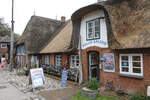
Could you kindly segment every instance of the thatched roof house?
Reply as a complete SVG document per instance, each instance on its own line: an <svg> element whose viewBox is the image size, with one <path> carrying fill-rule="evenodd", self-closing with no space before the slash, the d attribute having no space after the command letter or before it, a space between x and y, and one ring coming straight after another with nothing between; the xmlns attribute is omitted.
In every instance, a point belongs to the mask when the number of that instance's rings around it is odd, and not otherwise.
<svg viewBox="0 0 150 100"><path fill-rule="evenodd" d="M42 49L40 53L58 53L63 52L67 52L71 49L69 49L72 36L72 21L68 20L70 21L68 21L65 23L65 27L61 30L59 31L57 36L54 36L56 37L52 39L47 46L44 46L46 47Z"/></svg>
<svg viewBox="0 0 150 100"><path fill-rule="evenodd" d="M109 47L113 49L118 49L137 48L149 48L150 46L150 5L150 1L148 0L109 0L107 1L101 2L90 5L82 8L73 13L72 17L74 29L73 30L73 34L72 45L74 45L76 49L77 48L78 40L77 40L79 35L80 25L81 18L88 13L94 11L94 10L103 9L104 11L107 24L108 36Z"/></svg>
<svg viewBox="0 0 150 100"><path fill-rule="evenodd" d="M16 45L24 44L27 52L27 54L35 54L39 53L42 48L51 40L56 36L60 29L64 27L64 22L63 22L56 20L42 17L36 16L32 16L27 25L22 35L18 41L17 41Z"/></svg>

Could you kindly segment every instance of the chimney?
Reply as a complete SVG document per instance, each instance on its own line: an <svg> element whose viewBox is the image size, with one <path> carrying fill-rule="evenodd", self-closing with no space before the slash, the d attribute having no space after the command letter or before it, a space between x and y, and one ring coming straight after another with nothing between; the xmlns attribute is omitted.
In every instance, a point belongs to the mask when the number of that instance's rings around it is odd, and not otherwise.
<svg viewBox="0 0 150 100"><path fill-rule="evenodd" d="M65 22L66 21L66 17L64 16L61 17L61 22Z"/></svg>

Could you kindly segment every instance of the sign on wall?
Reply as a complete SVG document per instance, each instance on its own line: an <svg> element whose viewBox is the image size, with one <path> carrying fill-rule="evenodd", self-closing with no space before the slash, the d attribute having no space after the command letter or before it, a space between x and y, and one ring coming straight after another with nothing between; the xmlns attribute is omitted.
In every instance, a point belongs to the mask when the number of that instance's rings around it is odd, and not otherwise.
<svg viewBox="0 0 150 100"><path fill-rule="evenodd" d="M41 68L37 68L35 69L30 69L30 73L31 77L32 85L34 88L45 85L45 78L43 73L43 69Z"/></svg>
<svg viewBox="0 0 150 100"><path fill-rule="evenodd" d="M115 61L114 54L112 53L104 53L103 56L105 58L104 65L104 69L103 67L104 71L109 72L115 72Z"/></svg>

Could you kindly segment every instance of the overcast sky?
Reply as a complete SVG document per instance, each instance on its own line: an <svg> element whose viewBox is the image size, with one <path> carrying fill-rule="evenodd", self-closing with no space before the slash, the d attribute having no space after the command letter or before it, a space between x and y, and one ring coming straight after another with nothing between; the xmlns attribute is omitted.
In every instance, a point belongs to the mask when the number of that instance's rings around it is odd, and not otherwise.
<svg viewBox="0 0 150 100"><path fill-rule="evenodd" d="M24 30L27 23L32 15L34 15L34 11L35 11L35 15L40 16L46 17L54 19L56 19L56 15L59 21L61 16L66 16L67 19L70 19L72 13L82 7L96 2L98 0L14 0L15 2L14 14L15 26L15 33L17 33L22 34L22 33ZM5 23L9 23L7 24L11 25L11 1L13 0L0 0L0 17L3 18L4 18Z"/></svg>

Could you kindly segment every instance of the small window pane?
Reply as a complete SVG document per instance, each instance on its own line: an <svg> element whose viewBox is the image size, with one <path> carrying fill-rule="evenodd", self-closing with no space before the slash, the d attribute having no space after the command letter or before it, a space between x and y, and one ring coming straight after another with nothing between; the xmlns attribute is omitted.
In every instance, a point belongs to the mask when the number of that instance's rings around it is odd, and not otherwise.
<svg viewBox="0 0 150 100"><path fill-rule="evenodd" d="M95 37L97 38L101 37L99 35L99 32L95 32Z"/></svg>
<svg viewBox="0 0 150 100"><path fill-rule="evenodd" d="M129 72L129 68L127 67L122 67L122 72Z"/></svg>
<svg viewBox="0 0 150 100"><path fill-rule="evenodd" d="M99 32L99 28L101 27L95 27L95 32Z"/></svg>
<svg viewBox="0 0 150 100"><path fill-rule="evenodd" d="M90 21L88 24L88 27L92 27L92 23Z"/></svg>
<svg viewBox="0 0 150 100"><path fill-rule="evenodd" d="M122 62L122 66L129 66L129 63L127 62Z"/></svg>
<svg viewBox="0 0 150 100"><path fill-rule="evenodd" d="M139 56L132 56L133 61L141 61L141 57Z"/></svg>
<svg viewBox="0 0 150 100"><path fill-rule="evenodd" d="M141 69L139 68L133 68L133 73L141 73Z"/></svg>
<svg viewBox="0 0 150 100"><path fill-rule="evenodd" d="M90 31L88 34L88 38L91 39L93 38L93 35Z"/></svg>
<svg viewBox="0 0 150 100"><path fill-rule="evenodd" d="M128 56L121 56L122 61L128 61Z"/></svg>
<svg viewBox="0 0 150 100"><path fill-rule="evenodd" d="M95 22L95 26L99 26L100 21L98 20L100 19L96 19Z"/></svg>
<svg viewBox="0 0 150 100"><path fill-rule="evenodd" d="M93 28L89 28L88 31L90 33L92 33L93 30L91 29Z"/></svg>
<svg viewBox="0 0 150 100"><path fill-rule="evenodd" d="M133 67L141 67L141 62L131 62L133 63Z"/></svg>

